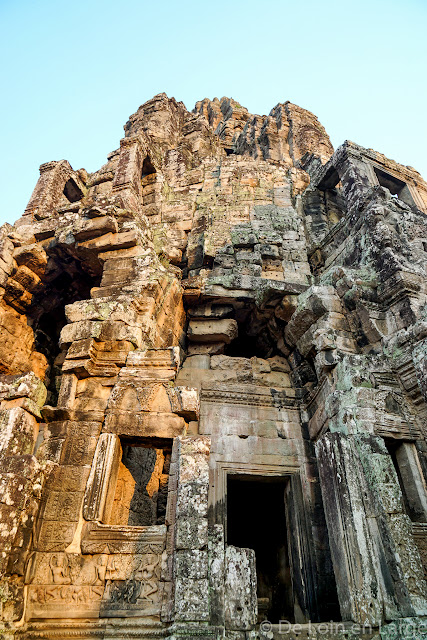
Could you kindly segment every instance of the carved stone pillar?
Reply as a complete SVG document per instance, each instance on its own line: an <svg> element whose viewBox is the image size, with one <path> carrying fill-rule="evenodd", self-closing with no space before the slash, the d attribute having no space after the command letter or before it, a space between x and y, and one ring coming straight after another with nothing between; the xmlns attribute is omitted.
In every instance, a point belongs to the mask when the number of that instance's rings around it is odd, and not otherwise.
<svg viewBox="0 0 427 640"><path fill-rule="evenodd" d="M419 386L426 402L427 400L427 338L418 343L414 349L412 353L413 361Z"/></svg>
<svg viewBox="0 0 427 640"><path fill-rule="evenodd" d="M420 522L427 522L427 496L426 485L419 462L415 445L412 443L404 442L396 449L396 458L404 489L406 500L408 504L408 510L413 520Z"/></svg>
<svg viewBox="0 0 427 640"><path fill-rule="evenodd" d="M104 523L108 523L111 514L116 486L119 467L122 451L118 435L105 433L100 435L97 445L94 458L85 493L83 507L83 515L86 520L95 520Z"/></svg>
<svg viewBox="0 0 427 640"><path fill-rule="evenodd" d="M180 437L177 464L178 484L176 508L176 526L175 577L175 623L193 622L208 622L210 618L209 600L208 557L206 529L207 531L209 473L208 463L210 444L210 438L204 436L200 437Z"/></svg>
<svg viewBox="0 0 427 640"><path fill-rule="evenodd" d="M381 438L367 434L350 436L337 433L326 433L316 445L321 484L340 605L343 619L378 626L385 620L422 613L426 608L425 588L420 557L411 535L411 524L404 512L403 502L397 477L393 464Z"/></svg>

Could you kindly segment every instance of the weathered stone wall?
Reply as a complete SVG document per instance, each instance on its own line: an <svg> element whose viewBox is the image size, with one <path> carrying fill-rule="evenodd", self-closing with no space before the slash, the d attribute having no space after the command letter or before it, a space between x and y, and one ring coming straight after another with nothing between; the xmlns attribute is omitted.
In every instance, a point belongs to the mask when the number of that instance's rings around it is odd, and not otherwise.
<svg viewBox="0 0 427 640"><path fill-rule="evenodd" d="M22 218L0 230L0 633L4 638L225 637L234 640L274 636L280 618L300 626L301 637L317 638L316 624L332 620L345 626L369 624L354 637L389 638L404 620L420 625L427 615L426 566L427 491L426 396L427 286L427 185L416 171L348 141L334 152L326 131L313 114L288 102L275 106L268 116L253 115L232 98L199 101L193 111L160 93L129 118L120 145L97 172L75 171L66 160L46 163ZM238 500L241 521L237 526L231 510ZM341 631L329 631L329 638L343 638Z"/></svg>

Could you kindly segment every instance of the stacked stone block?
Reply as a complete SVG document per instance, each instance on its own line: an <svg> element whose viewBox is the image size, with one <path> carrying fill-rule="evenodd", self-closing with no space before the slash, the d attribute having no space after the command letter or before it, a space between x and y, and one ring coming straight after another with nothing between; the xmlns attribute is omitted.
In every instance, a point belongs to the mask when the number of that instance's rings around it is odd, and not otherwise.
<svg viewBox="0 0 427 640"><path fill-rule="evenodd" d="M321 625L334 619L341 627L327 630L327 637L409 638L411 624L420 636L427 616L426 567L427 491L427 409L426 326L427 185L416 171L348 141L335 151L316 116L288 102L276 106L268 116L253 115L233 99L202 100L191 113L182 104L160 93L131 115L119 146L97 172L75 171L66 160L42 164L38 183L21 219L0 229L0 633L6 639L122 637L221 638L236 640L293 636L295 624L302 639L324 636ZM263 550L233 543L229 494L233 485L260 486L269 509L283 512L284 536L271 575L263 573ZM260 516L249 502L246 528L262 532L265 549L273 544L271 512ZM278 610L288 617L286 631L280 634ZM273 486L280 488L281 503L269 502Z"/></svg>

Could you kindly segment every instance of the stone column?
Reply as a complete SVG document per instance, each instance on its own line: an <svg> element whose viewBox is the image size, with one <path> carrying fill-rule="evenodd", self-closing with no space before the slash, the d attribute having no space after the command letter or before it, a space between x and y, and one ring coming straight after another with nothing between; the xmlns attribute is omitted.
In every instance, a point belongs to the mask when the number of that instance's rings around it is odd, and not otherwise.
<svg viewBox="0 0 427 640"><path fill-rule="evenodd" d="M426 610L426 586L423 579L421 560L411 534L411 524L404 512L403 500L392 461L381 438L368 434L350 436L340 433L327 433L319 441L316 446L321 484L340 605L343 619L378 626L386 620L418 614L423 615Z"/></svg>
<svg viewBox="0 0 427 640"><path fill-rule="evenodd" d="M413 350L412 355L414 365L416 373L418 384L425 400L427 403L427 339L424 339L417 344Z"/></svg>
<svg viewBox="0 0 427 640"><path fill-rule="evenodd" d="M347 204L348 209L353 209L357 210L359 206L364 200L368 192L375 184L373 176L368 163L367 163L355 144L347 141L337 149L334 164L342 184L342 188Z"/></svg>
<svg viewBox="0 0 427 640"><path fill-rule="evenodd" d="M175 579L174 608L173 616L175 621L172 631L172 637L188 636L199 635L200 624L208 625L210 618L209 601L208 550L207 546L209 469L208 464L211 439L205 436L193 437L177 437L176 446L176 461L177 487L175 519L174 525L175 531L175 545L173 565L173 574Z"/></svg>
<svg viewBox="0 0 427 640"><path fill-rule="evenodd" d="M83 517L88 521L93 520L109 524L116 488L118 471L122 453L119 437L115 434L103 433L99 437L92 466L86 488L83 505Z"/></svg>
<svg viewBox="0 0 427 640"><path fill-rule="evenodd" d="M427 522L427 496L426 483L423 477L417 454L415 445L413 443L403 442L396 451L396 457L405 493L406 498L411 516L416 522Z"/></svg>
<svg viewBox="0 0 427 640"><path fill-rule="evenodd" d="M41 492L46 479L53 465L40 463L33 454L39 427L37 423L41 418L40 409L46 398L46 387L32 372L24 375L0 375L0 575L0 591L1 597L0 618L7 623L19 620L23 613L24 586L22 581L25 565L30 549L32 531L39 507Z"/></svg>
<svg viewBox="0 0 427 640"><path fill-rule="evenodd" d="M174 581L173 606L171 618L175 621L170 630L170 639L198 637L207 638L223 638L225 627L232 633L250 631L256 623L256 584L255 555L253 551L224 545L223 525L208 526L208 507L210 438L205 436L181 436L176 438L173 455L176 478L172 481L169 491L169 506L176 502L175 515L168 513L169 537L169 548L173 558L171 576ZM169 589L166 597L171 598Z"/></svg>

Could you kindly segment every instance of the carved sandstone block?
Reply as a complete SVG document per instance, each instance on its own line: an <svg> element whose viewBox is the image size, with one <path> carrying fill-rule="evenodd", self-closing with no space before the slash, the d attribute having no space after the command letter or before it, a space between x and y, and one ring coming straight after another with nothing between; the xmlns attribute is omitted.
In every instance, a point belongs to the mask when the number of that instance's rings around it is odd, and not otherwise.
<svg viewBox="0 0 427 640"><path fill-rule="evenodd" d="M241 549L227 545L225 552L225 591L224 595L225 609L225 622L228 628L236 630L247 630L252 628L255 623L257 614L255 555L254 551L250 549Z"/></svg>
<svg viewBox="0 0 427 640"><path fill-rule="evenodd" d="M113 504L115 488L121 455L121 447L119 439L116 434L109 434L103 433L99 438L94 458L85 493L83 507L83 514L86 520L97 520L101 522L108 522Z"/></svg>
<svg viewBox="0 0 427 640"><path fill-rule="evenodd" d="M224 342L228 344L237 336L238 330L237 322L233 319L211 319L205 320L199 319L197 320L190 320L188 331L189 340L193 342Z"/></svg>

